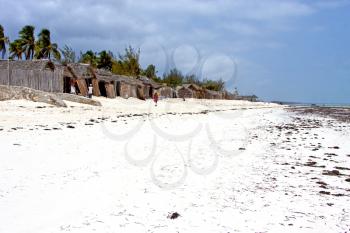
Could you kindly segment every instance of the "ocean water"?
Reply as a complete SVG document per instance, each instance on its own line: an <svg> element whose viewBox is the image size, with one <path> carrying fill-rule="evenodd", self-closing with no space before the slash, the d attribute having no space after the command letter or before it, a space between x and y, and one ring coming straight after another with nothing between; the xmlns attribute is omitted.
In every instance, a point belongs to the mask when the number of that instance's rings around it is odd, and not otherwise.
<svg viewBox="0 0 350 233"><path fill-rule="evenodd" d="M301 103L285 102L281 101L281 102L276 101L275 103L279 103L280 104L293 106L298 107L317 107L334 108L350 108L350 102L349 104L339 103L341 104L335 103Z"/></svg>

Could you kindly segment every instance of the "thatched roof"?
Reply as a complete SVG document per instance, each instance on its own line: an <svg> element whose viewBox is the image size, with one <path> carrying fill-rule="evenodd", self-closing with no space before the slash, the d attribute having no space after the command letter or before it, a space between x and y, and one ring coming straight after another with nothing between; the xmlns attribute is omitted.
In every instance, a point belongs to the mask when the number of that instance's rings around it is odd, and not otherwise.
<svg viewBox="0 0 350 233"><path fill-rule="evenodd" d="M68 70L77 78L85 78L83 79L95 78L99 80L107 82L118 81L126 83L131 85L135 85L142 86L143 82L133 77L129 76L120 75L116 75L112 73L108 70L102 69L96 69L92 67L88 64L76 63L72 63L67 65Z"/></svg>
<svg viewBox="0 0 350 233"><path fill-rule="evenodd" d="M113 79L116 81L120 81L131 85L135 85L142 86L143 84L143 82L135 78L130 76L118 75L113 75Z"/></svg>
<svg viewBox="0 0 350 233"><path fill-rule="evenodd" d="M195 84L183 84L182 86L186 88L189 88L193 90L200 91L203 89L199 86Z"/></svg>
<svg viewBox="0 0 350 233"><path fill-rule="evenodd" d="M93 70L94 74L98 80L102 80L108 82L114 81L118 81L126 83L132 85L139 85L139 86L143 84L142 81L139 80L133 77L129 76L122 75L118 75L114 74L107 70L103 69L95 69Z"/></svg>
<svg viewBox="0 0 350 233"><path fill-rule="evenodd" d="M209 94L214 96L217 95L221 95L224 93L222 92L216 91L205 89L205 92Z"/></svg>
<svg viewBox="0 0 350 233"><path fill-rule="evenodd" d="M53 70L59 65L55 65L52 61L48 60L44 59L46 60L9 60L11 61L5 60L0 60L0 69L5 70L9 69L8 68L8 64L9 64L11 69L16 70L42 70L49 69Z"/></svg>
<svg viewBox="0 0 350 233"><path fill-rule="evenodd" d="M77 78L94 78L91 66L89 64L77 63L69 63L71 64L67 64L67 67L70 72Z"/></svg>
<svg viewBox="0 0 350 233"><path fill-rule="evenodd" d="M148 85L153 87L157 89L158 88L160 88L164 86L165 85L160 84L145 76L138 76L137 79L141 81L144 85Z"/></svg>

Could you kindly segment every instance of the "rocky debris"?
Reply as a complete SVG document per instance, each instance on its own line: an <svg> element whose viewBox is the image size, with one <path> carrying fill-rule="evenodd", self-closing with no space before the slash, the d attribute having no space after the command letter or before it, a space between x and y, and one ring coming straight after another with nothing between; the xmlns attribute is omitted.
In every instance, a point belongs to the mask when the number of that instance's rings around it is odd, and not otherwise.
<svg viewBox="0 0 350 233"><path fill-rule="evenodd" d="M322 175L334 176L338 176L343 175L337 170L333 170L331 171L323 171Z"/></svg>
<svg viewBox="0 0 350 233"><path fill-rule="evenodd" d="M322 181L319 181L315 183L326 186L328 184Z"/></svg>
<svg viewBox="0 0 350 233"><path fill-rule="evenodd" d="M175 212L171 213L169 213L167 217L168 218L173 220L181 216L179 213Z"/></svg>
<svg viewBox="0 0 350 233"><path fill-rule="evenodd" d="M337 154L333 153L326 153L324 154L328 156L326 157L339 156Z"/></svg>
<svg viewBox="0 0 350 233"><path fill-rule="evenodd" d="M350 112L350 108L332 107L321 107L315 106L317 107L292 107L287 110L289 110L303 115L308 114L317 115L323 117L329 117L334 119L340 122L350 122L350 116L349 118Z"/></svg>
<svg viewBox="0 0 350 233"><path fill-rule="evenodd" d="M336 166L335 169L342 170L346 170L350 171L350 168L342 167Z"/></svg>
<svg viewBox="0 0 350 233"><path fill-rule="evenodd" d="M82 96L69 94L65 93L56 93L57 96L63 100L73 102L84 104L95 106L102 106L102 104L98 101L88 98Z"/></svg>
<svg viewBox="0 0 350 233"><path fill-rule="evenodd" d="M59 107L67 107L67 106L62 99L60 99L57 95L50 93L32 89L31 88L14 86L8 86L0 85L0 101L11 100L15 100L24 99L36 102L40 102L45 103Z"/></svg>
<svg viewBox="0 0 350 233"><path fill-rule="evenodd" d="M321 168L325 168L325 165L315 165L318 163L314 161L309 161L305 164L303 165L305 166L314 167L318 168L316 167Z"/></svg>
<svg viewBox="0 0 350 233"><path fill-rule="evenodd" d="M36 102L40 102L45 103L59 107L67 107L63 100L73 102L90 105L95 106L102 106L102 104L98 101L81 96L64 93L53 93L45 92L25 87L0 85L0 101L24 99ZM47 108L46 106L37 106L38 109Z"/></svg>

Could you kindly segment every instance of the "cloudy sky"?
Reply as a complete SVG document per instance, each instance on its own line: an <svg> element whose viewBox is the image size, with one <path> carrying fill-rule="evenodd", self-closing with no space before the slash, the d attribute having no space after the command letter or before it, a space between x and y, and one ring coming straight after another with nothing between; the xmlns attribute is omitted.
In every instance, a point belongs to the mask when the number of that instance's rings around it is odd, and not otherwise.
<svg viewBox="0 0 350 233"><path fill-rule="evenodd" d="M186 74L194 73L202 78L225 79L229 88L237 87L242 94L255 94L266 100L277 100L311 102L350 103L350 0L171 0L155 0L151 1L139 0L0 0L0 22L12 41L16 38L21 27L27 24L36 25L37 32L44 26L52 31L52 40L62 47L66 44L74 48L78 51L92 49L96 51L110 50L117 54L130 44L141 49L141 62L143 66L152 63L156 65L160 75L172 68L176 67Z"/></svg>

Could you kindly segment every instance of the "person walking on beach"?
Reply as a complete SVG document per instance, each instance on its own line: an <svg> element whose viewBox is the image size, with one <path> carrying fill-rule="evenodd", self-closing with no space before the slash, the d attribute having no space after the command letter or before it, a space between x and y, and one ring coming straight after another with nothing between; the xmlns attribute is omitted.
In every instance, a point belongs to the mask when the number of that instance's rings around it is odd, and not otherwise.
<svg viewBox="0 0 350 233"><path fill-rule="evenodd" d="M70 93L71 94L76 94L75 83L76 82L72 80L71 82Z"/></svg>
<svg viewBox="0 0 350 233"><path fill-rule="evenodd" d="M155 103L155 106L157 106L158 98L158 94L156 91L153 96L153 99Z"/></svg>
<svg viewBox="0 0 350 233"><path fill-rule="evenodd" d="M93 87L91 83L88 88L88 98L90 98L91 100L93 92Z"/></svg>

